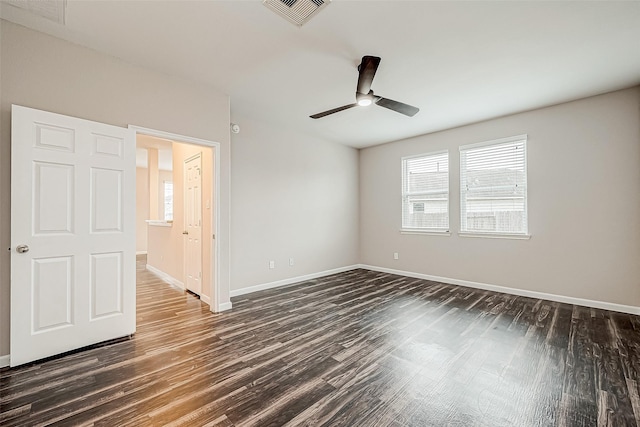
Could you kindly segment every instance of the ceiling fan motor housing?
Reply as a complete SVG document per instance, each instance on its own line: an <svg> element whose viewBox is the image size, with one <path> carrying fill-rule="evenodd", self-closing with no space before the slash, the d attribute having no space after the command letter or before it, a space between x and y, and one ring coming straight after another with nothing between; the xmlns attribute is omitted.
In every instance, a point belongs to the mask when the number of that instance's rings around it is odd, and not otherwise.
<svg viewBox="0 0 640 427"><path fill-rule="evenodd" d="M400 102L379 96L376 96L370 88L380 62L382 58L373 56L364 56L360 64L357 68L359 73L356 91L356 103L349 104L309 116L313 119L316 119L359 106L368 106L374 103L377 105L399 113L412 118L419 110L419 108Z"/></svg>

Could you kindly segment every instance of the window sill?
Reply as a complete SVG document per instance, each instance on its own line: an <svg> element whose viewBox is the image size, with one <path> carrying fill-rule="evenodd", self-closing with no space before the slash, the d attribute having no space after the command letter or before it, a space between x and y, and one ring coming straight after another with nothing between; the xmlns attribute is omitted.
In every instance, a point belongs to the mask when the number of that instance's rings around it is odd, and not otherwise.
<svg viewBox="0 0 640 427"><path fill-rule="evenodd" d="M450 231L423 230L421 229L401 229L400 232L402 234L406 234L427 235L447 236L451 235Z"/></svg>
<svg viewBox="0 0 640 427"><path fill-rule="evenodd" d="M457 233L460 237L473 238L483 238L504 239L527 240L531 238L531 234L518 234L496 233L478 233L462 232Z"/></svg>
<svg viewBox="0 0 640 427"><path fill-rule="evenodd" d="M145 220L146 223L150 226L170 227L172 227L173 221L157 220Z"/></svg>

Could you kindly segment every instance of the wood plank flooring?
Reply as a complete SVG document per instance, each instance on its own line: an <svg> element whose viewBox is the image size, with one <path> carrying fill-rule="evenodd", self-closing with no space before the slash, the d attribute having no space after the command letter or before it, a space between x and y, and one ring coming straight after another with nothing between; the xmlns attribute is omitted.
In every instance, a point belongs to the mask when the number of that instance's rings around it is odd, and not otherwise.
<svg viewBox="0 0 640 427"><path fill-rule="evenodd" d="M460 287L364 270L356 270L233 299L233 311L213 315L198 299L167 284L143 268L138 271L138 329L135 337L23 367L0 370L0 425L5 426L81 425L104 426L564 426L637 426L640 419L640 319L636 316Z"/></svg>

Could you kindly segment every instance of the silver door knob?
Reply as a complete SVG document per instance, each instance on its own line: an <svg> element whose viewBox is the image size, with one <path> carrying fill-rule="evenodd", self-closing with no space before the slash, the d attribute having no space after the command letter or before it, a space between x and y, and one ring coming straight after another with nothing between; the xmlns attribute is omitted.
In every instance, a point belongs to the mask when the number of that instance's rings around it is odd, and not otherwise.
<svg viewBox="0 0 640 427"><path fill-rule="evenodd" d="M24 245L19 245L16 247L16 251L19 253L25 253L29 251L29 249L28 245L26 245L22 244Z"/></svg>

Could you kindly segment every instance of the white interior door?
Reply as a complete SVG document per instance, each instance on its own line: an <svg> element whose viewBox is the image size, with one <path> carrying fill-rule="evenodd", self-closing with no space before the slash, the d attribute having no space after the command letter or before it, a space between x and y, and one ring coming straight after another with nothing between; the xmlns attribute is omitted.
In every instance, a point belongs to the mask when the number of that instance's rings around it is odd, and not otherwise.
<svg viewBox="0 0 640 427"><path fill-rule="evenodd" d="M191 291L199 295L202 293L202 188L201 155L199 154L184 161L184 195L185 207L184 212L186 241L185 248L185 266L186 288Z"/></svg>
<svg viewBox="0 0 640 427"><path fill-rule="evenodd" d="M12 111L11 258L11 367L135 332L135 144L128 129L103 124L13 105Z"/></svg>

